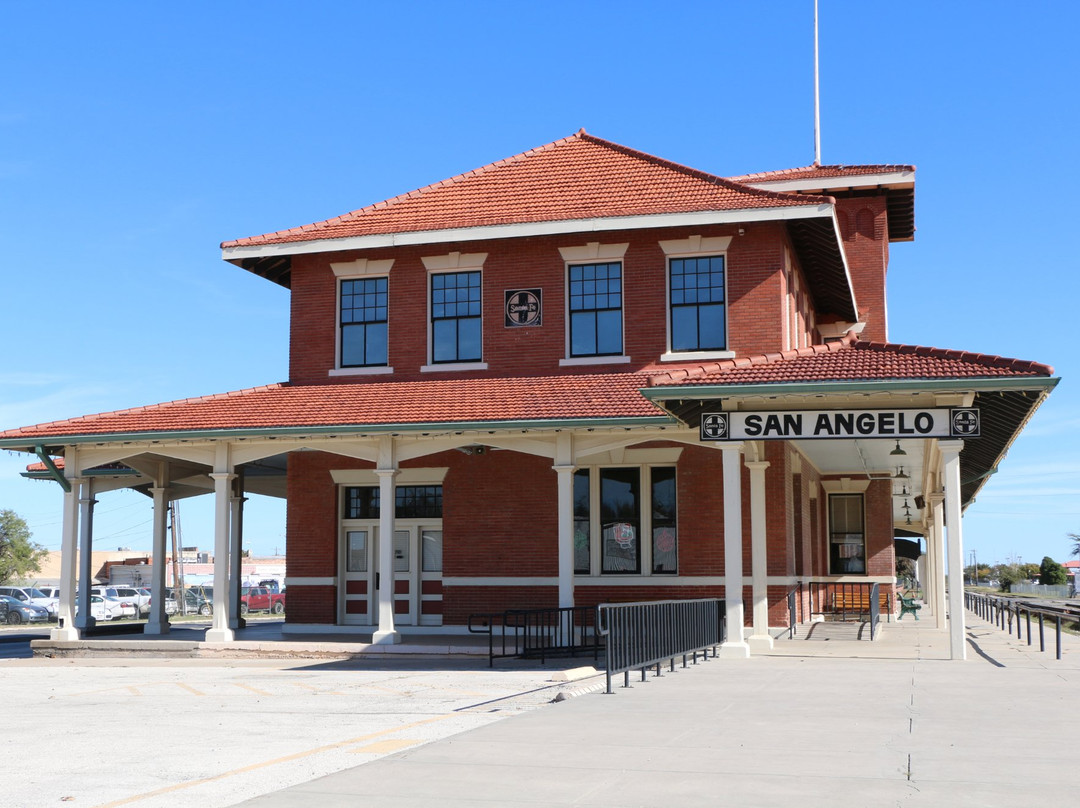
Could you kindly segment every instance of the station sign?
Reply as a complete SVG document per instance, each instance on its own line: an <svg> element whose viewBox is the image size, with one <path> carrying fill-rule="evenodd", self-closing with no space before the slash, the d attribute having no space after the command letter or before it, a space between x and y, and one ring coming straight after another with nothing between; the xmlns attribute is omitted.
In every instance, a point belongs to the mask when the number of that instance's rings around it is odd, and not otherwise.
<svg viewBox="0 0 1080 808"><path fill-rule="evenodd" d="M743 411L702 413L700 429L700 441L855 439L973 438L980 437L980 417L978 408L936 408L932 409L852 410Z"/></svg>

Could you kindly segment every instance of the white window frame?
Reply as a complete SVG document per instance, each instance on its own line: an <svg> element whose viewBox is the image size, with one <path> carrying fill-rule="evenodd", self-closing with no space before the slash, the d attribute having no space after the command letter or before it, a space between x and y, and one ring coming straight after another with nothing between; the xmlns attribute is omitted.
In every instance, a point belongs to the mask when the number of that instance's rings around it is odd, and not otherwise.
<svg viewBox="0 0 1080 808"><path fill-rule="evenodd" d="M389 285L389 277L395 259L358 259L352 262L330 263L335 279L335 357L334 368L327 374L332 377L339 376L384 375L393 373L394 369L389 363L390 346L389 341L390 308ZM388 338L387 361L385 365L361 367L342 367L341 358L342 349L341 294L342 281L350 280L373 279L379 277L387 277L387 334Z"/></svg>
<svg viewBox="0 0 1080 808"><path fill-rule="evenodd" d="M630 243L605 244L591 242L584 245L563 247L558 248L564 263L563 269L564 303L564 356L559 362L559 366L585 366L592 365L625 364L631 362L631 357L626 354L626 268L625 255ZM571 356L570 327L569 267L573 265L617 262L621 264L622 304L620 308L620 326L623 350L622 355L614 355L575 357Z"/></svg>
<svg viewBox="0 0 1080 808"><path fill-rule="evenodd" d="M665 285L665 306L666 352L660 356L660 362L673 362L728 359L735 357L735 352L730 350L688 351L672 351L671 346L671 305L671 274L670 263L672 259L721 256L724 260L724 303L725 315L724 344L730 346L730 309L728 289L730 263L728 259L728 250L733 236L709 237L694 235L684 239L666 240L658 242L665 255L664 277Z"/></svg>
<svg viewBox="0 0 1080 808"><path fill-rule="evenodd" d="M469 362L437 363L433 362L433 325L432 314L433 304L431 291L432 285L432 276L438 274L449 274L478 271L481 276L481 357L485 355L484 334L484 279L483 266L488 253L465 254L458 252L452 252L446 255L422 257L421 259L427 269L426 288L427 303L426 310L427 332L427 363L419 369L423 373L436 372L486 370L488 366L487 361Z"/></svg>

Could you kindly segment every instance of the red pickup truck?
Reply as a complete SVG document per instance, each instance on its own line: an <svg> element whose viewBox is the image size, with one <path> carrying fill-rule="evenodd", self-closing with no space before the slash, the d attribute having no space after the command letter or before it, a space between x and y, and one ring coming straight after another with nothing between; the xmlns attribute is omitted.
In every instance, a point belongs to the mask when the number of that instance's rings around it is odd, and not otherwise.
<svg viewBox="0 0 1080 808"><path fill-rule="evenodd" d="M241 591L240 614L246 614L250 611L265 611L277 614L283 614L285 610L285 593L272 593L267 587L256 586L254 587L243 587Z"/></svg>

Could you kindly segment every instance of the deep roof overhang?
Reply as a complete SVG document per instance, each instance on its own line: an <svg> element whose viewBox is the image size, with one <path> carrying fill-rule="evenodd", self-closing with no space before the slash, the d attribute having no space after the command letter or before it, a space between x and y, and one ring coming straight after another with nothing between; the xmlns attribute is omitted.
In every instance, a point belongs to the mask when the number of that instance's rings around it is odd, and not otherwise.
<svg viewBox="0 0 1080 808"><path fill-rule="evenodd" d="M505 224L438 230L401 232L228 247L221 251L224 260L287 288L291 288L291 259L295 255L501 239L653 228L668 228L717 224L745 224L768 221L784 222L808 279L819 314L832 314L852 323L858 319L854 292L832 204L813 203L802 206L730 210L718 210Z"/></svg>
<svg viewBox="0 0 1080 808"><path fill-rule="evenodd" d="M1010 378L970 378L772 383L745 385L690 385L647 388L641 391L645 397L690 427L698 430L704 412L713 412L731 402L745 398L755 399L755 409L769 409L768 399L783 399L785 409L796 409L790 406L791 397L806 397L813 400L813 409L824 409L829 396L841 400L854 394L893 393L904 395L919 393L967 393L973 395L973 405L981 411L982 437L975 439L966 439L960 454L962 506L966 507L996 470L1012 444L1036 410L1058 383L1059 378L1026 376Z"/></svg>
<svg viewBox="0 0 1080 808"><path fill-rule="evenodd" d="M831 196L835 198L856 198L862 196L885 197L887 213L889 241L913 241L915 233L915 173L912 169L868 174L822 178L762 180L745 182L748 186L783 193L798 193Z"/></svg>

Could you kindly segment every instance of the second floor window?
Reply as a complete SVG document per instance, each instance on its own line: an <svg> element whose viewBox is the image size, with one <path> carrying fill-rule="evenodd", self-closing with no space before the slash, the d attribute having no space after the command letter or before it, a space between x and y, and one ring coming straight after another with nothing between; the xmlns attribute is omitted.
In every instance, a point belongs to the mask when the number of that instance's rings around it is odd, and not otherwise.
<svg viewBox="0 0 1080 808"><path fill-rule="evenodd" d="M724 256L670 258L670 292L671 352L722 350L726 349L726 337Z"/></svg>
<svg viewBox="0 0 1080 808"><path fill-rule="evenodd" d="M388 306L387 277L341 280L340 299L340 366L344 368L382 366L387 364L387 314Z"/></svg>
<svg viewBox="0 0 1080 808"><path fill-rule="evenodd" d="M622 295L621 262L571 265L568 269L569 331L570 357L607 356L617 356L623 352L622 324Z"/></svg>
<svg viewBox="0 0 1080 808"><path fill-rule="evenodd" d="M431 274L431 311L432 363L478 362L482 360L481 275L479 271Z"/></svg>

